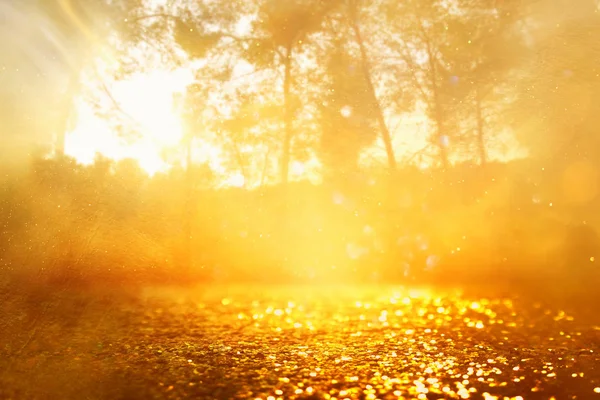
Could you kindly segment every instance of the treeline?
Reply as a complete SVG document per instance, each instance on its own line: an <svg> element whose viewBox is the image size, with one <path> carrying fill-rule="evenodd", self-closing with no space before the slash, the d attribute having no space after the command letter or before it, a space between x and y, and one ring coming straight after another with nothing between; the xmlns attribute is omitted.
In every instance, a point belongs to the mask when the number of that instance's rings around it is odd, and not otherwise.
<svg viewBox="0 0 600 400"><path fill-rule="evenodd" d="M48 138L58 134L57 150L63 149L65 129L75 118L69 111L73 99L84 97L125 136L140 133L109 92L111 80L159 69L188 66L196 77L179 102L186 121L186 139L181 146L191 145L194 137L222 147L228 170L241 172L252 185L268 177L270 182L288 181L291 163L317 157L328 175L352 174L363 165L358 161L366 149L377 150L377 161L386 160L390 169L416 158L402 153L403 142L411 143L424 134L429 142L427 164L445 167L463 160L484 164L494 158L514 154L514 146L503 139L513 133L534 157L555 158L555 163L584 157L593 162L599 159L597 128L600 50L595 39L600 33L600 17L595 0L571 2L564 0L447 1L435 0L299 0L173 1L161 6L135 0L76 0L68 13L57 3L44 4L35 9L49 20L69 77L62 102L54 89L42 108L64 120L48 124ZM6 116L5 136L28 135L28 124L9 124L11 117L31 122L30 114L40 115L29 98L23 98L21 111ZM401 122L416 115L423 118L423 131Z"/></svg>
<svg viewBox="0 0 600 400"><path fill-rule="evenodd" d="M531 278L558 270L587 270L594 265L596 214L598 202L600 58L600 14L595 0L506 0L502 1L360 0L176 0L160 6L134 0L73 0L69 14L56 2L47 2L36 9L54 23L56 43L72 45L61 48L69 73L63 102L51 97L44 104L60 121L48 127L48 137L57 134L57 159L36 158L27 175L14 175L2 185L0 257L4 271L43 271L54 279L122 279L163 281L185 277L197 280L266 279L400 279L423 276L461 279L494 270L505 276L530 272ZM133 162L114 163L103 159L84 167L61 155L70 118L68 104L83 94L122 136L138 133L105 84L90 75L119 80L133 74L181 66L191 67L196 78L179 101L187 132L181 144L191 156L196 140L209 140L224 150L223 159L228 175L239 171L253 190L210 188L210 171L194 164L149 179ZM290 180L290 164L318 158L325 184L316 186ZM399 123L416 115L423 116L428 147L403 159L397 151L419 134L414 127ZM530 153L526 160L494 163L495 157L515 155L515 146L504 139L514 134ZM37 112L25 97L13 116L29 122ZM4 123L0 128L16 136L27 131L27 124ZM387 162L385 172L373 172L382 159ZM364 161L370 151L378 152L370 166ZM411 166L422 155L423 170Z"/></svg>
<svg viewBox="0 0 600 400"><path fill-rule="evenodd" d="M114 162L102 159L89 166L79 165L69 158L49 159L37 159L27 174L2 183L0 198L0 264L4 277L15 276L31 277L59 285L172 283L257 281L264 282L334 282L353 281L404 282L408 280L464 283L476 279L538 279L573 276L590 278L599 246L595 231L598 221L579 217L598 205L597 201L578 208L560 199L554 180L530 172L522 162L489 165L485 170L465 163L445 172L443 180L435 173L409 168L401 169L393 178L386 174L356 175L353 180L314 185L300 182L284 186L266 186L255 190L198 188L189 191L187 171L176 169L149 179L132 161Z"/></svg>

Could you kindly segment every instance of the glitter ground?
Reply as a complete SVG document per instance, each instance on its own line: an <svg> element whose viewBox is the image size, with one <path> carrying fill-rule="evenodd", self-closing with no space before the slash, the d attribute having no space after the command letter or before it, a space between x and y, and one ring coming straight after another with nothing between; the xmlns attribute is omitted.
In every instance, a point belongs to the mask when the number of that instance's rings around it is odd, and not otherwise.
<svg viewBox="0 0 600 400"><path fill-rule="evenodd" d="M0 399L123 399L244 398L269 400L297 398L312 399L437 399L441 398L518 399L578 399L600 398L600 328L589 320L575 317L560 309L515 299L474 298L425 290L390 288L246 288L220 287L181 291L146 291L143 296L102 308L91 305L81 311L68 300L55 310L69 310L70 319L63 315L52 320L52 310L32 324L36 333L14 331L13 339L3 347L0 381Z"/></svg>

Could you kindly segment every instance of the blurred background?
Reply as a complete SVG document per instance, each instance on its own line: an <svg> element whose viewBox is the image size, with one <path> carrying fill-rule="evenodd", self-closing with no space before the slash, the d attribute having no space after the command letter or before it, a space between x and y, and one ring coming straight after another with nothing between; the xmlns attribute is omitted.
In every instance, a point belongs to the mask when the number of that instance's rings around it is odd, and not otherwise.
<svg viewBox="0 0 600 400"><path fill-rule="evenodd" d="M494 283L495 287L592 290L599 280L599 203L600 17L596 0L406 0L3 0L0 4L0 266L3 282L41 282L45 285L132 285L211 282L327 283L360 282L480 285Z"/></svg>

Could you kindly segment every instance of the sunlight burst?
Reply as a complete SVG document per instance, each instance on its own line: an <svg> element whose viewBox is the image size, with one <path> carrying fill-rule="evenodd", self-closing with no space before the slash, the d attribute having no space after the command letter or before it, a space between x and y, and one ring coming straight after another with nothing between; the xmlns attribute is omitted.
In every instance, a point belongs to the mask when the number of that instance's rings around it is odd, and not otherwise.
<svg viewBox="0 0 600 400"><path fill-rule="evenodd" d="M128 80L115 83L110 89L112 95L118 104L121 113L125 115L127 120L135 129L134 133L123 137L112 131L109 121L98 117L90 105L82 101L79 105L78 121L74 130L68 134L65 152L82 163L92 163L97 153L116 161L131 157L139 162L141 168L151 175L168 169L170 165L163 158L163 151L180 145L184 132L181 119L177 114L173 102L173 94L178 91L182 91L191 78L189 71L165 72L157 71L149 74L139 74ZM208 152L215 153L210 148Z"/></svg>

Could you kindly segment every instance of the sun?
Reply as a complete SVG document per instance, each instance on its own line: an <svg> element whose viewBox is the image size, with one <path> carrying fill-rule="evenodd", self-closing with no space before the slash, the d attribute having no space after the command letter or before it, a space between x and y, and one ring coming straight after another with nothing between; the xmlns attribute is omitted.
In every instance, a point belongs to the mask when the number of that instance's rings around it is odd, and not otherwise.
<svg viewBox="0 0 600 400"><path fill-rule="evenodd" d="M118 104L120 110L135 125L137 134L133 137L120 137L111 125L110 121L97 115L90 104L81 100L77 106L77 122L75 128L67 134L65 145L65 153L83 164L93 164L98 154L113 160L134 159L150 177L159 172L165 172L178 163L184 163L184 128L180 110L175 94L185 93L186 86L193 82L193 74L188 70L182 69L175 71L156 71L133 76L128 79L114 83L108 88L112 97ZM245 176L232 165L226 154L226 149L217 143L214 133L207 132L205 137L194 137L192 148L192 157L195 163L206 164L210 167L216 179L215 184L220 187L256 187L263 180ZM295 160L290 166L291 179L316 178L319 166L317 162L302 163ZM257 149L251 151L256 160L264 160L264 155L254 153ZM253 163L253 167L262 172L264 165ZM252 175L256 175L256 171L250 171Z"/></svg>
<svg viewBox="0 0 600 400"><path fill-rule="evenodd" d="M66 135L65 153L83 164L92 164L98 154L113 160L134 159L150 177L159 172L166 172L176 164L185 163L184 148L184 125L175 95L185 93L187 86L195 81L191 68L182 68L178 70L156 71L140 73L112 84L108 89L121 110L135 124L138 135L134 137L120 137L108 121L97 115L92 106L84 101L79 101L76 127ZM273 167L268 172L269 176L264 177L266 158L263 150L256 148L248 150L246 157L253 158L246 166L246 177L227 153L226 144L220 143L215 132L206 132L205 137L194 137L192 149L194 163L209 165L218 187L229 186L250 188L274 181ZM428 131L420 128L427 120L426 115L416 114L408 116L388 116L401 134L394 135L393 144L398 160L403 160L427 147L427 135L421 133ZM309 180L315 183L320 182L321 165L316 156L305 162L293 161L290 165L290 180ZM380 138L376 143L362 151L360 164L367 168L385 163L386 156ZM340 112L348 117L353 111L348 107L342 107ZM424 160L422 166L427 167L428 160Z"/></svg>
<svg viewBox="0 0 600 400"><path fill-rule="evenodd" d="M187 70L179 71L159 71L136 75L126 80L115 83L109 87L112 96L118 104L120 109L136 127L137 133L134 137L120 137L111 127L109 121L98 116L90 105L84 101L79 101L76 127L67 134L65 152L80 162L88 164L93 162L97 153L116 161L128 158L137 160L141 168L151 175L172 167L162 157L164 150L180 146L184 133L182 121L173 104L173 93L185 91L185 87L191 80L191 75ZM215 156L219 153L207 149L208 156Z"/></svg>

